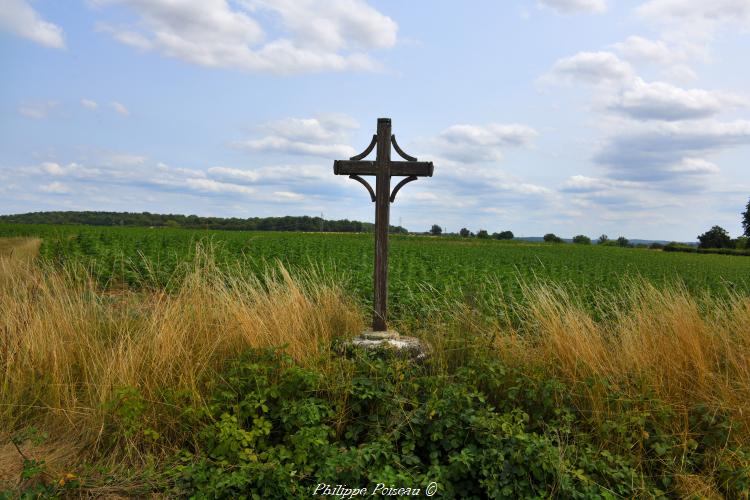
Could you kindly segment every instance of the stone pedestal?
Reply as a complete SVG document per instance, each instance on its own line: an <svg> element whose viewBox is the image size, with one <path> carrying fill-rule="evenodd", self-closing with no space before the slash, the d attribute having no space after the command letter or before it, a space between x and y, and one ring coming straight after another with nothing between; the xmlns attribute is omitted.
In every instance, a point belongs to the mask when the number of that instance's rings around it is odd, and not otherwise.
<svg viewBox="0 0 750 500"><path fill-rule="evenodd" d="M364 331L358 336L342 345L345 352L349 352L354 348L360 348L385 354L391 354L400 357L408 358L418 361L424 361L429 356L429 346L418 339L414 337L402 336L394 331L390 330L385 332Z"/></svg>

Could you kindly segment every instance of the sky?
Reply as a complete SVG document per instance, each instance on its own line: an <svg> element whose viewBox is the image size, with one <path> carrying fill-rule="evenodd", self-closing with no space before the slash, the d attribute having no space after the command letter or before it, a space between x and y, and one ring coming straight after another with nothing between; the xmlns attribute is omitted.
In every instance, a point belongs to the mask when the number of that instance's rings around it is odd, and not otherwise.
<svg viewBox="0 0 750 500"><path fill-rule="evenodd" d="M689 241L716 224L739 236L741 215L750 195L750 0L549 0L475 1L415 0L0 0L0 214L53 210L91 210L189 214L230 217L305 215L373 221L374 207L361 184L332 172L333 161L356 155L368 146L379 117L390 117L400 146L409 154L435 163L434 176L407 185L391 208L391 222L421 232L438 223L445 231L512 230L516 236L537 236L547 233Z"/></svg>

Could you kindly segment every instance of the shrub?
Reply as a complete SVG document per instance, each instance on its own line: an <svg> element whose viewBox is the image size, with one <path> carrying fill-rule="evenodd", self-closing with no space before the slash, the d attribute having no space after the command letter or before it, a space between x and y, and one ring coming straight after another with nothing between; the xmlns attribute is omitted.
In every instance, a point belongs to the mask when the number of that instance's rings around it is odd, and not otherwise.
<svg viewBox="0 0 750 500"><path fill-rule="evenodd" d="M578 244L583 244L587 245L591 244L591 239L588 237L584 235L575 235L573 239L573 243Z"/></svg>
<svg viewBox="0 0 750 500"><path fill-rule="evenodd" d="M503 231L499 233L493 233L493 238L501 240L511 240L514 238L514 234L510 231Z"/></svg>
<svg viewBox="0 0 750 500"><path fill-rule="evenodd" d="M710 230L698 236L698 240L700 241L700 248L735 248L727 231L719 226L713 226Z"/></svg>
<svg viewBox="0 0 750 500"><path fill-rule="evenodd" d="M422 487L437 481L441 497L488 498L608 495L633 496L641 485L632 460L616 453L602 452L587 437L574 445L567 441L573 432L571 411L557 406L553 395L559 383L550 380L541 385L489 359L464 367L452 375L429 375L423 368L400 360L376 359L364 353L352 360L342 360L341 371L324 383L322 375L295 366L288 357L270 351L249 353L235 363L220 385L206 411L204 427L197 433L197 445L183 453L183 463L175 472L180 495L308 498L318 483L341 484L371 488L377 484ZM509 393L489 395L485 390L511 386ZM539 419L551 417L545 426ZM498 409L489 400L499 401Z"/></svg>
<svg viewBox="0 0 750 500"><path fill-rule="evenodd" d="M543 239L545 242L552 243L563 243L563 240L559 237L552 233L549 233L544 235Z"/></svg>

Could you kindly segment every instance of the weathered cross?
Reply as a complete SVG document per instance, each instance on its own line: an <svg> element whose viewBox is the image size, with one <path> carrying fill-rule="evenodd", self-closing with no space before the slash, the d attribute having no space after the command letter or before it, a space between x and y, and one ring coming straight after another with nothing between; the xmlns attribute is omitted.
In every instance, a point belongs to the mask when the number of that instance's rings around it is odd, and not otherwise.
<svg viewBox="0 0 750 500"><path fill-rule="evenodd" d="M431 177L434 169L432 162L420 162L415 158L403 152L397 144L395 136L391 134L391 118L378 118L377 133L365 151L347 160L334 160L334 175L346 175L361 183L367 188L372 201L376 203L375 224L374 310L372 330L376 332L387 332L387 308L388 240L390 203L394 202L397 193L404 185L421 177ZM393 176L405 176L391 192L389 179ZM376 187L374 192L369 183L360 176L364 175L376 176ZM391 143L399 155L406 161L391 161ZM362 161L377 147L375 161Z"/></svg>

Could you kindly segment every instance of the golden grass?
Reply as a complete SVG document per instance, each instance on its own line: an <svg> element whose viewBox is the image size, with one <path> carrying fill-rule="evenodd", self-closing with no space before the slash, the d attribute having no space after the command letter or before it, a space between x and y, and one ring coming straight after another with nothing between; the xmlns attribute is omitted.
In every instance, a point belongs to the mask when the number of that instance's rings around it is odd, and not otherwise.
<svg viewBox="0 0 750 500"><path fill-rule="evenodd" d="M156 413L147 416L147 426L163 431L157 407L165 390L188 393L191 404L200 405L205 394L201 382L235 356L249 348L285 345L290 356L305 365L330 348L333 337L351 335L363 329L361 315L335 283L312 272L293 279L283 267L268 271L263 279L242 278L218 271L207 257L190 270L174 293L122 291L108 294L98 290L82 269L54 270L15 259L0 258L0 421L5 430L31 423L82 444L96 443L108 417L105 405L114 399L117 389L135 387L146 400L155 402Z"/></svg>
<svg viewBox="0 0 750 500"><path fill-rule="evenodd" d="M37 256L41 241L39 238L17 237L9 237L5 238L0 238L0 257L11 257L24 260L30 260Z"/></svg>
<svg viewBox="0 0 750 500"><path fill-rule="evenodd" d="M609 320L599 322L564 288L554 285L527 287L524 327L496 336L498 352L509 363L544 367L545 371L571 382L603 380L634 398L648 393L680 411L700 405L729 414L743 426L736 438L739 442L750 443L750 297L734 294L722 298L707 296L696 298L678 285L660 289L645 281L633 281L627 285L620 300L610 302ZM594 413L603 410L601 387L594 386L586 396L586 402Z"/></svg>

